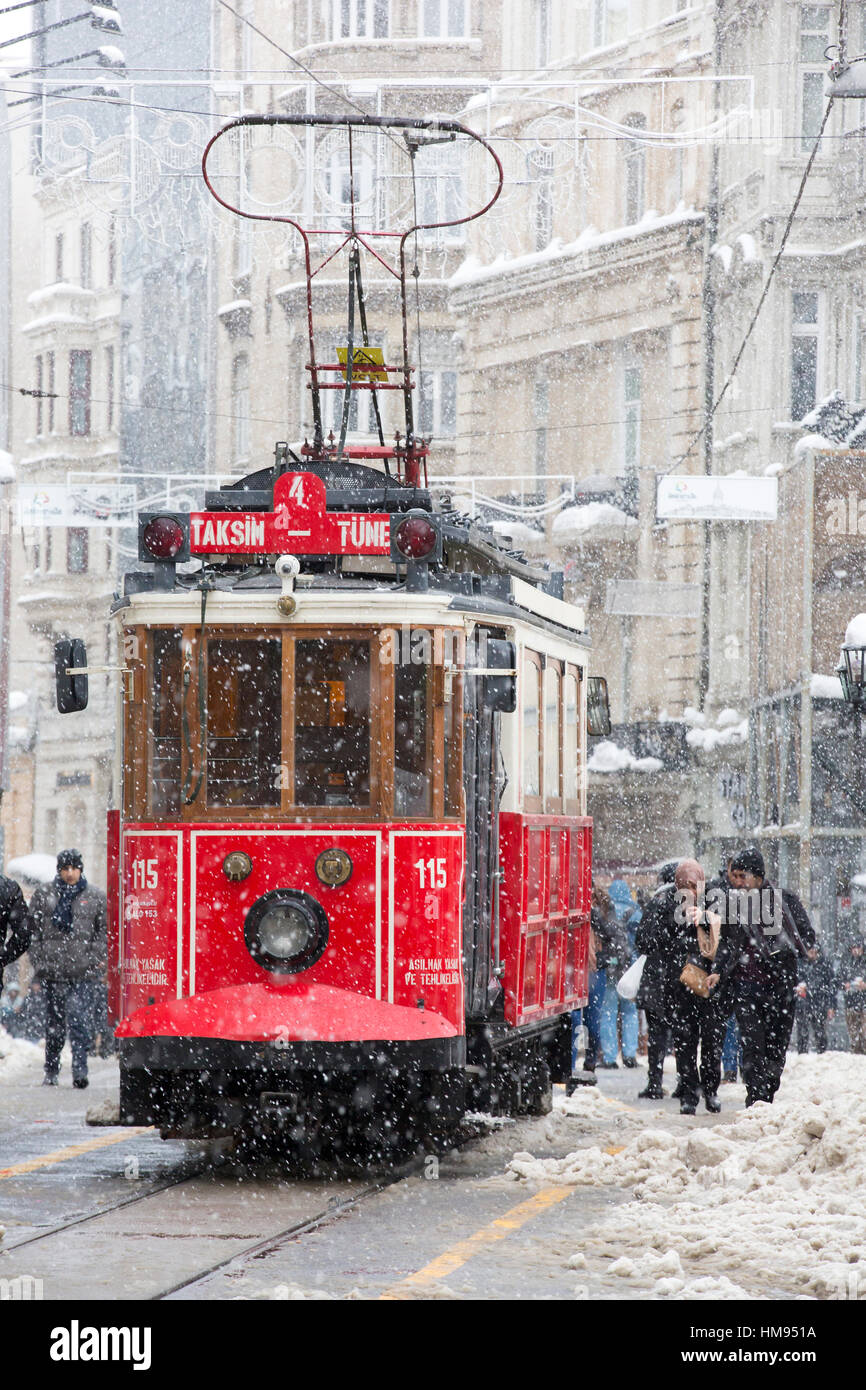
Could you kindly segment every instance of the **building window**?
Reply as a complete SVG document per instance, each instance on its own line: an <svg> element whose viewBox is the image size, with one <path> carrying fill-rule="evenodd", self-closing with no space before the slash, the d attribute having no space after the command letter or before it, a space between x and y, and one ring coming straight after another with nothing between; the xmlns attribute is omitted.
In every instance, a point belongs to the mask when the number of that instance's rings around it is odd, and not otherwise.
<svg viewBox="0 0 866 1390"><path fill-rule="evenodd" d="M246 353L235 356L232 367L232 413L234 424L234 457L237 463L248 458L250 447L250 401L249 378L249 359Z"/></svg>
<svg viewBox="0 0 866 1390"><path fill-rule="evenodd" d="M82 288L92 288L92 231L90 223L82 223L80 233L80 283Z"/></svg>
<svg viewBox="0 0 866 1390"><path fill-rule="evenodd" d="M90 434L91 426L91 352L86 350L72 350L70 354L69 389L69 434L75 436L85 436Z"/></svg>
<svg viewBox="0 0 866 1390"><path fill-rule="evenodd" d="M626 472L633 472L639 468L640 452L641 394L641 367L632 365L623 368L623 424L624 464Z"/></svg>
<svg viewBox="0 0 866 1390"><path fill-rule="evenodd" d="M456 433L457 405L457 375L455 371L435 371L421 370L420 375L420 391L418 429L423 438L438 437L454 437Z"/></svg>
<svg viewBox="0 0 866 1390"><path fill-rule="evenodd" d="M86 573L88 569L89 548L88 543L88 530L84 528L68 528L67 533L67 572L71 574L76 573Z"/></svg>
<svg viewBox="0 0 866 1390"><path fill-rule="evenodd" d="M107 282L110 287L115 286L117 278L117 252L118 248L117 225L117 220L115 216L111 216L109 220L108 231L107 266Z"/></svg>
<svg viewBox="0 0 866 1390"><path fill-rule="evenodd" d="M53 434L55 426L55 352L49 350L46 354L47 400L47 434Z"/></svg>
<svg viewBox="0 0 866 1390"><path fill-rule="evenodd" d="M592 47L596 48L621 41L627 36L629 16L629 0L592 0Z"/></svg>
<svg viewBox="0 0 866 1390"><path fill-rule="evenodd" d="M799 57L801 68L800 80L801 108L801 147L805 153L811 150L820 129L825 103L823 91L826 66L825 52L831 42L832 20L831 6L819 5L802 5L800 12L800 36Z"/></svg>
<svg viewBox="0 0 866 1390"><path fill-rule="evenodd" d="M791 375L791 421L799 421L814 408L817 399L818 375L819 313L819 295L815 292L793 292L792 299Z"/></svg>
<svg viewBox="0 0 866 1390"><path fill-rule="evenodd" d="M421 24L421 36L427 38L467 38L468 28L468 0L421 0L420 12Z"/></svg>
<svg viewBox="0 0 866 1390"><path fill-rule="evenodd" d="M55 282L62 282L64 277L64 237L62 233L55 234Z"/></svg>
<svg viewBox="0 0 866 1390"><path fill-rule="evenodd" d="M866 313L858 311L854 318L852 352L852 369L851 400L853 404L860 406L866 404Z"/></svg>
<svg viewBox="0 0 866 1390"><path fill-rule="evenodd" d="M35 359L35 388L37 393L35 401L35 410L36 414L35 425L35 431L37 438L43 434L43 399L42 394L44 387L44 365L42 355L37 355Z"/></svg>
<svg viewBox="0 0 866 1390"><path fill-rule="evenodd" d="M646 158L646 147L644 142L638 138L626 138L624 149L625 173L624 187L625 199L625 225L631 226L639 222L645 212ZM639 113L633 113L625 117L624 125L636 131L644 130L647 124L646 117Z"/></svg>
<svg viewBox="0 0 866 1390"><path fill-rule="evenodd" d="M438 227L434 224L453 222L464 215L463 180L460 151L456 144L448 144L420 149L415 157L415 186L419 224L431 228L419 234L425 244L447 241L453 243L465 241L465 230L463 226Z"/></svg>
<svg viewBox="0 0 866 1390"><path fill-rule="evenodd" d="M387 38L389 34L389 0L334 0L333 9L333 39L376 38Z"/></svg>
<svg viewBox="0 0 866 1390"><path fill-rule="evenodd" d="M113 346L107 346L104 351L105 369L106 407L105 419L107 432L112 430L114 425L115 360L115 351Z"/></svg>
<svg viewBox="0 0 866 1390"><path fill-rule="evenodd" d="M537 496L537 501L544 501L544 482L547 472L548 454L549 386L547 376L542 367L536 374L533 385L533 418L535 426L534 456Z"/></svg>
<svg viewBox="0 0 866 1390"><path fill-rule="evenodd" d="M546 67L550 60L551 23L550 0L535 0L535 51L536 67L540 69Z"/></svg>

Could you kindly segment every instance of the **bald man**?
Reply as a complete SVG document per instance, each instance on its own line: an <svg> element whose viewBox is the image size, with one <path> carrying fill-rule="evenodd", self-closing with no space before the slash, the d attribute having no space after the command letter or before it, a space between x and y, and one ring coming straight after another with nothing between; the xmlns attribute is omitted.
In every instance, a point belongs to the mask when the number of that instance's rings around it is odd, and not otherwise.
<svg viewBox="0 0 866 1390"><path fill-rule="evenodd" d="M710 974L718 945L721 923L718 914L707 911L704 899L706 884L704 870L696 860L688 859L678 863L675 875L675 929L668 958L666 989L668 1019L672 1030L677 1069L681 1080L681 1114L694 1114L702 1091L707 1112L717 1113L722 1109L717 1094L721 1077L721 1046L726 1021L715 997L709 992L706 998L682 982L681 977L687 965L692 978L702 985Z"/></svg>

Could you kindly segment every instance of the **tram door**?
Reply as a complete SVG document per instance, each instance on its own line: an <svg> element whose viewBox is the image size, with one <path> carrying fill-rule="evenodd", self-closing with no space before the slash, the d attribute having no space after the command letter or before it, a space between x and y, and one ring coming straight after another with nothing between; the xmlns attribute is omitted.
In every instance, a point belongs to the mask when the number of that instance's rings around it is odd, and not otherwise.
<svg viewBox="0 0 866 1390"><path fill-rule="evenodd" d="M505 786L505 772L500 747L500 722L503 717L489 699L489 684L482 675L469 674L474 663L468 662L464 687L464 767L466 822L466 863L464 911L464 968L467 1018L486 1018L501 1011L502 992L492 974L496 914L498 910L497 875L499 860L499 805ZM488 653L477 665L494 664L496 648L513 648L487 632L476 633L476 652Z"/></svg>

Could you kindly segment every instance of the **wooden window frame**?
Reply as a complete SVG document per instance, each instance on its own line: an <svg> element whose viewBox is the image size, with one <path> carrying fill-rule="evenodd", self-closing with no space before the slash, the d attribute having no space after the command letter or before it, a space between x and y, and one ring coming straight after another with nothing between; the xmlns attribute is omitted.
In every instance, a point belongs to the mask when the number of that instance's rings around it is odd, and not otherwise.
<svg viewBox="0 0 866 1390"><path fill-rule="evenodd" d="M521 781L525 778L526 754L524 743L526 731L525 711L526 709L525 696L526 665L528 661L536 669L538 722L538 779L539 795L529 794L526 790L525 785L521 786L524 811L531 813L542 813L544 805L544 760L543 677L545 662L544 654L524 646L522 650L521 667L521 679L524 685L520 701L521 735Z"/></svg>
<svg viewBox="0 0 866 1390"><path fill-rule="evenodd" d="M186 700L195 777L202 762L202 732L198 725L198 658L199 624L165 623L124 629L124 642L138 648L136 656L129 659L123 723L123 807L126 820L163 823L334 822L427 821L461 823L464 816L462 777L463 712L462 705L462 635L458 638L456 661L450 672L454 727L450 757L436 756L444 751L445 692L450 670L445 658L445 629L421 625L433 638L433 669L427 685L427 765L434 781L431 816L394 816L395 665L383 659L383 645L401 636L395 627L295 627L217 624L207 627L203 639L282 639L281 710L281 763L284 773L278 807L207 807L207 765L198 798L191 805L182 805L175 817L154 817L151 798L153 755L152 739L154 631L180 631L181 650L190 662L190 683ZM294 802L295 747L294 743L295 643L301 640L342 640L370 643L370 804L364 807L304 806ZM459 804L459 813L445 816L446 779ZM190 760L182 740L179 775L183 786Z"/></svg>
<svg viewBox="0 0 866 1390"><path fill-rule="evenodd" d="M566 661L563 676L562 718L563 722L563 755L562 764L563 786L563 803L565 814L569 816L581 816L585 814L585 781L584 777L585 759L585 721L583 707L583 670L579 665ZM565 688L569 678L574 678L576 685L576 716L577 720L576 735L576 769L577 799L567 796L565 759L567 751L566 740L567 723L565 715L566 709Z"/></svg>
<svg viewBox="0 0 866 1390"><path fill-rule="evenodd" d="M545 780L542 784L542 790L545 814L562 815L564 811L564 722L563 697L564 664L561 660L549 657L545 660L542 688L545 695L542 724L543 736L543 769L546 780L548 770L547 763L548 739L546 687L548 682L548 672L552 672L556 677L557 695L557 728L556 739L559 757L558 789L555 795L549 795Z"/></svg>

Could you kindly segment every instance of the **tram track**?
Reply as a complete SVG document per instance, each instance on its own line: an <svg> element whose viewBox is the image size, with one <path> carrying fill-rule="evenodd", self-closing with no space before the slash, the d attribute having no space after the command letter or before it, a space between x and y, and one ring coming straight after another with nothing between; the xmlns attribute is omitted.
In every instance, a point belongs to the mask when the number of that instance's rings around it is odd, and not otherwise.
<svg viewBox="0 0 866 1390"><path fill-rule="evenodd" d="M13 1243L4 1240L0 1247L0 1258L71 1229L130 1206L137 1204L214 1170L220 1165L212 1160L205 1160L196 1165L193 1169L160 1181L143 1192L135 1192L99 1208L46 1228Z"/></svg>

